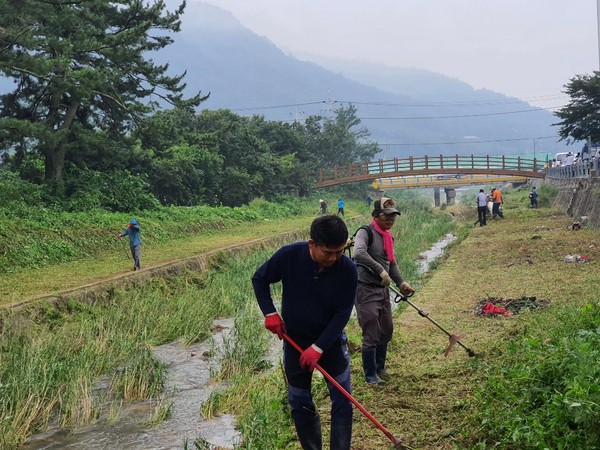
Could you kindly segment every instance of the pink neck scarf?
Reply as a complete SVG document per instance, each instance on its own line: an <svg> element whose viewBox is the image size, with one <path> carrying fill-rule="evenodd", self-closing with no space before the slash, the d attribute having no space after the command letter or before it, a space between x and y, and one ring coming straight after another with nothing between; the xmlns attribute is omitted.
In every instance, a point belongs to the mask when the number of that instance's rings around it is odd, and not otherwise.
<svg viewBox="0 0 600 450"><path fill-rule="evenodd" d="M379 227L374 218L371 223L376 231L383 237L384 251L386 252L389 262L394 262L395 260L394 249L394 245L392 235L389 230L383 230Z"/></svg>

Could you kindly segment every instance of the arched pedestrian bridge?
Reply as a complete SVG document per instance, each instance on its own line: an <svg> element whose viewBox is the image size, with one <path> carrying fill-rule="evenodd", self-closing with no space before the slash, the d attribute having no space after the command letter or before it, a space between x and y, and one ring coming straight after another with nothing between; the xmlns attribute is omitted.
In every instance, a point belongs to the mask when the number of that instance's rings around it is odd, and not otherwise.
<svg viewBox="0 0 600 450"><path fill-rule="evenodd" d="M535 159L506 156L476 156L472 155L464 156L459 155L447 156L432 156L397 158L359 163L353 163L328 169L323 169L319 172L316 187L325 187L348 183L364 181L376 181L381 185L390 185L394 179L401 179L405 181L396 183L395 188L412 187L425 187L453 185L485 184L489 181L524 181L528 178L544 178L544 165L548 162ZM414 183L406 182L411 178L419 181Z"/></svg>

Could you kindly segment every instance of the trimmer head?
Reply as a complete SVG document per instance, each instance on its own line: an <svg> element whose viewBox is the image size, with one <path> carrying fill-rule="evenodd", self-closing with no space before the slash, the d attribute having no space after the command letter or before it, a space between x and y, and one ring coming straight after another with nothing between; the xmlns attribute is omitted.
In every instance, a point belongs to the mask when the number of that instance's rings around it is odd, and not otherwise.
<svg viewBox="0 0 600 450"><path fill-rule="evenodd" d="M447 357L450 352L451 351L453 346L458 343L461 346L466 350L470 358L471 357L475 357L475 352L471 349L464 346L460 341L467 335L463 333L463 334L458 335L452 334L449 335L449 344L445 351L444 352L444 356Z"/></svg>

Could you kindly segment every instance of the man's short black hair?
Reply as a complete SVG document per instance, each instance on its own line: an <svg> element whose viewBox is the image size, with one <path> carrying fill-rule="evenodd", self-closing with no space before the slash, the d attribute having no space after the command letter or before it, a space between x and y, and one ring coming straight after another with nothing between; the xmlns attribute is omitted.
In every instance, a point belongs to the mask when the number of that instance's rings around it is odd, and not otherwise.
<svg viewBox="0 0 600 450"><path fill-rule="evenodd" d="M323 215L313 220L310 230L310 237L316 245L323 246L331 248L343 245L347 242L348 236L348 229L343 219L336 215Z"/></svg>

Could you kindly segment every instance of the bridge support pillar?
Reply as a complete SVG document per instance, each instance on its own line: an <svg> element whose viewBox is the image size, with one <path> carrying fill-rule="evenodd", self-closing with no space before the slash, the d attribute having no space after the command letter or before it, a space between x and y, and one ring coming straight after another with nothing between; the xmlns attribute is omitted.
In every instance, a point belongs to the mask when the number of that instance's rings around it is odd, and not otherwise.
<svg viewBox="0 0 600 450"><path fill-rule="evenodd" d="M456 190L451 188L444 188L446 196L446 201L447 205L454 205L455 203L456 194Z"/></svg>
<svg viewBox="0 0 600 450"><path fill-rule="evenodd" d="M439 187L435 187L433 188L434 198L434 207L440 207L441 204L440 199L440 189Z"/></svg>

